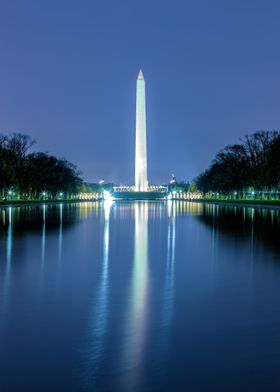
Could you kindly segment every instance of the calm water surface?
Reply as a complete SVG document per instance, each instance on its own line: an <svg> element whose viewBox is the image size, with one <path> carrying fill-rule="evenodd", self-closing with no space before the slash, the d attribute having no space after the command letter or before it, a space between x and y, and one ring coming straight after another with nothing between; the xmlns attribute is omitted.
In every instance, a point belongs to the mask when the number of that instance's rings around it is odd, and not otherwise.
<svg viewBox="0 0 280 392"><path fill-rule="evenodd" d="M280 211L182 202L117 202L110 204L105 202L6 208L0 209L0 392L35 391L219 391L280 391Z"/></svg>

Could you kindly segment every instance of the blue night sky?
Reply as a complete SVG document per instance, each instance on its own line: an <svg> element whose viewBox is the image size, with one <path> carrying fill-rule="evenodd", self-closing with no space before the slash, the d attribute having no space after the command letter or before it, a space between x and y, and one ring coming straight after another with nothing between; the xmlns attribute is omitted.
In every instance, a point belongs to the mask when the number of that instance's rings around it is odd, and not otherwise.
<svg viewBox="0 0 280 392"><path fill-rule="evenodd" d="M0 0L0 133L20 132L30 134L37 142L36 148L69 159L83 171L85 180L94 181L102 178L128 185L134 181L134 149L136 76L141 66L146 80L148 148L148 170L150 183L164 183L174 172L179 179L190 180L208 166L215 153L226 144L237 142L242 135L261 129L280 129L280 2L268 0L223 0L141 1L33 0Z"/></svg>

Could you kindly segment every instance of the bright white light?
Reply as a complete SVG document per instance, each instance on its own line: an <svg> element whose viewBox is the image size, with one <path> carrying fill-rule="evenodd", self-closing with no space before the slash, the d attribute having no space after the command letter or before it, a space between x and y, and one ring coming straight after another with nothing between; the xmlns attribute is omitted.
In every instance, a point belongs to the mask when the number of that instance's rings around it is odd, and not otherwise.
<svg viewBox="0 0 280 392"><path fill-rule="evenodd" d="M9 189L8 194L11 195L12 193L11 189L10 191Z"/></svg>
<svg viewBox="0 0 280 392"><path fill-rule="evenodd" d="M60 191L59 196L63 196L63 193L61 192Z"/></svg>
<svg viewBox="0 0 280 392"><path fill-rule="evenodd" d="M105 221L108 225L110 213L110 209L113 203L113 201L111 200L105 200L104 203L105 220Z"/></svg>
<svg viewBox="0 0 280 392"><path fill-rule="evenodd" d="M45 196L46 196L46 192L43 192L42 195Z"/></svg>
<svg viewBox="0 0 280 392"><path fill-rule="evenodd" d="M104 199L105 201L109 201L112 202L113 200L112 196L111 195L108 191L104 191L103 193Z"/></svg>
<svg viewBox="0 0 280 392"><path fill-rule="evenodd" d="M172 194L170 192L167 197L168 200L171 200L172 198Z"/></svg>

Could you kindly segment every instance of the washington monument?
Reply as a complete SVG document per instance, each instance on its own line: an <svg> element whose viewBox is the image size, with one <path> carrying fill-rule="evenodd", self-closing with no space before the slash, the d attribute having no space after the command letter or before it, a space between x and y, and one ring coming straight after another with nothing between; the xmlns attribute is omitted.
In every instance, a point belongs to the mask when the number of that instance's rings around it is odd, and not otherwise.
<svg viewBox="0 0 280 392"><path fill-rule="evenodd" d="M140 71L137 78L136 106L136 129L135 152L135 191L141 192L146 191L148 187L147 172L147 154L146 131L146 109L145 86L145 82L143 74L141 70Z"/></svg>

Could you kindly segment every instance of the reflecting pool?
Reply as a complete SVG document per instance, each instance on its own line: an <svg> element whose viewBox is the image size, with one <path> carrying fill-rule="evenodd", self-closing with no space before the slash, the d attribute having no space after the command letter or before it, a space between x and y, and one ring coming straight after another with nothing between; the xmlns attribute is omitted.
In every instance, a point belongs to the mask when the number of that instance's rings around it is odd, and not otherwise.
<svg viewBox="0 0 280 392"><path fill-rule="evenodd" d="M173 201L125 202L106 201L64 204L53 204L0 208L0 391L114 391L280 391L280 209L242 207Z"/></svg>

